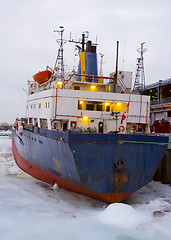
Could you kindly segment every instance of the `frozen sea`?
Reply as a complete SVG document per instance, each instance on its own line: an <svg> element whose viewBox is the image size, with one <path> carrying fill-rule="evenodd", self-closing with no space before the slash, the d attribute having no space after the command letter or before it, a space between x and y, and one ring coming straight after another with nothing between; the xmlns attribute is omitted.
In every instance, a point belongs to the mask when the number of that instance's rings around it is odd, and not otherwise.
<svg viewBox="0 0 171 240"><path fill-rule="evenodd" d="M0 240L57 240L141 240L171 240L171 187L157 182L152 182L127 198L124 202L108 205L104 203L73 193L61 189L56 186L52 187L37 180L31 177L19 170L14 161L11 150L11 138L2 135L0 138Z"/></svg>

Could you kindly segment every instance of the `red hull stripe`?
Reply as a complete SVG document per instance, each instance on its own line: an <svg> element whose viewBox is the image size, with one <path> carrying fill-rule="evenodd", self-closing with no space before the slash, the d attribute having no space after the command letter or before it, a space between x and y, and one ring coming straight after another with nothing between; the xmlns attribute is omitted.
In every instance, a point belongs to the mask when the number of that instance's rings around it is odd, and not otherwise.
<svg viewBox="0 0 171 240"><path fill-rule="evenodd" d="M37 166L32 164L23 158L22 157L19 153L15 144L14 140L12 140L12 149L15 160L17 165L25 172L37 179L50 184L53 185L57 182L58 186L64 189L81 194L98 200L110 203L119 202L131 194L132 193L99 193L88 189L64 179L61 178L42 169Z"/></svg>

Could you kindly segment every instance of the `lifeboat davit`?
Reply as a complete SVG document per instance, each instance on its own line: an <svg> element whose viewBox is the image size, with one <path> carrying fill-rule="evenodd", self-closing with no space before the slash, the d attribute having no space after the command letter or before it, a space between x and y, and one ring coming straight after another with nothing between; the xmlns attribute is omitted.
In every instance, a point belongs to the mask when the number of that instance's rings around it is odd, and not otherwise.
<svg viewBox="0 0 171 240"><path fill-rule="evenodd" d="M37 73L34 75L33 74L33 79L40 84L45 82L48 81L49 77L50 78L52 74L52 72L48 70L43 70L45 71L41 71Z"/></svg>

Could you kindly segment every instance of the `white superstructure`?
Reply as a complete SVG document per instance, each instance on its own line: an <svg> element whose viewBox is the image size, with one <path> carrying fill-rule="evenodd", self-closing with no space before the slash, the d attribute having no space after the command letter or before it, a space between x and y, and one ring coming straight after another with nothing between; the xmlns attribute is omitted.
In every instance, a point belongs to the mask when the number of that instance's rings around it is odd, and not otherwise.
<svg viewBox="0 0 171 240"><path fill-rule="evenodd" d="M88 129L102 133L117 132L119 131L124 133L129 132L132 127L135 130L141 130L145 132L149 132L149 122L150 104L149 106L150 98L147 96L130 93L126 94L109 92L109 84L72 81L68 89L63 88L56 79L52 84L48 85L46 84L38 86L38 84L34 82L34 90L33 86L29 85L29 93L27 101L27 105L26 118L28 119L29 123L37 126L52 129L67 131L74 129L85 131ZM50 88L46 87L50 85Z"/></svg>
<svg viewBox="0 0 171 240"><path fill-rule="evenodd" d="M43 128L54 129L62 131L89 132L97 132L102 133L119 132L128 133L132 128L136 131L148 132L149 130L150 97L131 93L132 73L128 72L118 72L118 79L116 76L110 77L98 76L97 62L96 45L87 39L84 33L82 35L82 41L79 42L82 46L79 53L79 62L77 74L74 71L69 74L69 73L64 72L63 55L63 46L65 42L62 37L64 29L60 27L60 47L58 51L58 55L54 69L47 67L46 70L38 73L33 76L34 81L29 85L28 94L26 118L29 123ZM117 80L121 78L122 82ZM78 43L72 40L70 41L72 42Z"/></svg>

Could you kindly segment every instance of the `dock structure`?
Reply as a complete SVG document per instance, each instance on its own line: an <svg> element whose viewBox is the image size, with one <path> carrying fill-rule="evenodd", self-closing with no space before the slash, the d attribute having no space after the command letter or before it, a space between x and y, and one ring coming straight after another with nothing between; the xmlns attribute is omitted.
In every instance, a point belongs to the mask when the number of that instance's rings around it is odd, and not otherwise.
<svg viewBox="0 0 171 240"><path fill-rule="evenodd" d="M150 97L150 110L151 126L153 125L156 120L160 120L164 119L171 123L171 78L170 78L166 80L160 80L157 82L146 86L144 90L139 92L142 94L149 95Z"/></svg>
<svg viewBox="0 0 171 240"><path fill-rule="evenodd" d="M12 129L12 125L2 124L0 124L0 131L4 131L3 130L5 131L10 130Z"/></svg>
<svg viewBox="0 0 171 240"><path fill-rule="evenodd" d="M160 181L164 184L170 184L171 187L171 134L169 134L169 142L168 149L167 149L163 158L160 164L159 165L157 170L154 176L153 180L156 181Z"/></svg>
<svg viewBox="0 0 171 240"><path fill-rule="evenodd" d="M154 176L154 180L156 181L160 181L164 184L170 184L171 186L171 133L159 133L153 133L154 129L155 129L154 125L155 121L165 121L169 122L171 127L171 78L164 80L159 80L158 82L151 84L147 85L144 89L140 91L140 93L146 95L150 96L150 117L151 121L150 126L151 124L151 134L160 135L165 135L169 136L169 144L161 163L160 163L158 168Z"/></svg>

